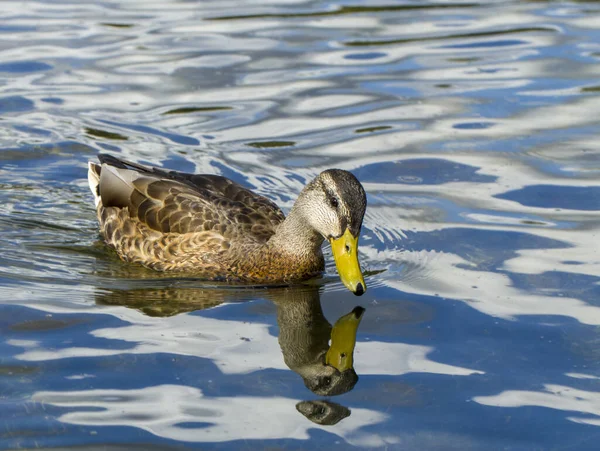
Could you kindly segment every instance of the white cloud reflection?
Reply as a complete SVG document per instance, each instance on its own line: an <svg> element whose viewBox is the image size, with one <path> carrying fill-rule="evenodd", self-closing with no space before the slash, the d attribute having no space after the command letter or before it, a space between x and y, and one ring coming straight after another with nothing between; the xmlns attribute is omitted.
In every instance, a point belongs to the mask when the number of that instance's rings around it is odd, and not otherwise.
<svg viewBox="0 0 600 451"><path fill-rule="evenodd" d="M308 440L310 429L316 428L326 430L353 446L376 447L397 443L401 438L393 433L369 432L366 427L388 421L388 415L374 410L350 407L353 414L334 426L319 426L300 416L295 407L301 399L272 396L206 396L199 388L177 385L162 385L130 390L109 389L74 391L43 391L32 394L33 401L69 408L68 412L57 417L60 422L91 426L129 426L142 429L160 437L189 442L217 442L238 440L287 438ZM189 314L161 318L149 317L133 309L113 306L91 309L82 306L82 311L90 313L111 314L130 324L122 327L101 328L88 332L91 336L104 339L95 347L76 346L82 340L66 341L49 349L46 342L31 340L11 340L9 344L24 350L14 358L23 361L46 361L79 357L96 358L113 355L165 353L211 359L223 375L241 375L267 369L290 370L285 366L277 338L269 333L270 325L253 322L224 320ZM413 372L431 373L456 376L465 376L482 372L436 362L427 357L434 347L374 341L358 341L355 351L355 367L358 375L400 375ZM47 312L73 313L73 308L40 304L40 308ZM130 343L130 349L117 349L110 344L116 341ZM92 375L70 375L73 380ZM228 308L223 303L219 308Z"/></svg>
<svg viewBox="0 0 600 451"><path fill-rule="evenodd" d="M269 368L286 370L277 338L269 332L269 325L253 322L222 320L195 315L183 314L161 318L148 317L134 310L120 308L119 317L130 322L127 326L94 330L89 334L95 337L132 343L128 349L116 349L110 346L104 348L96 347L67 346L57 349L46 349L41 342L30 341L24 342L12 340L11 345L25 348L16 358L25 361L44 361L64 358L106 356L128 354L143 354L166 353L211 359L223 374L244 374ZM356 346L355 367L358 375L400 375L412 372L420 372L453 375L470 375L479 371L438 363L426 358L433 348L425 346L375 341L359 341ZM108 313L103 308L96 313Z"/></svg>
<svg viewBox="0 0 600 451"><path fill-rule="evenodd" d="M497 395L491 396L478 396L473 398L473 401L486 406L512 408L530 406L544 407L549 409L562 410L566 412L576 412L581 415L589 414L594 415L590 417L580 416L570 416L565 418L574 422L598 426L600 426L600 392L594 392L577 389L571 387L551 384L546 384L543 391L529 391L513 390L505 391Z"/></svg>
<svg viewBox="0 0 600 451"><path fill-rule="evenodd" d="M372 447L396 443L399 438L365 431L365 427L385 421L389 416L369 409L352 408L352 414L333 427L318 425L300 417L294 406L302 400L278 397L206 397L201 390L189 386L173 385L161 385L141 389L127 390L110 389L62 392L37 392L32 396L32 401L74 409L58 417L61 422L90 426L127 426L146 430L154 435L179 441L198 442L217 442L284 438L306 440L310 438L309 429L321 429L338 436L350 445Z"/></svg>

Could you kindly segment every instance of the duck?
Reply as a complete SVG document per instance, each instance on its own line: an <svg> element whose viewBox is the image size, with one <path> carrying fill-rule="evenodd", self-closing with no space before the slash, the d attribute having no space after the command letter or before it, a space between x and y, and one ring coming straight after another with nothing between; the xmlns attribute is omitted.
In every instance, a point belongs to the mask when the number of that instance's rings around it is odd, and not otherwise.
<svg viewBox="0 0 600 451"><path fill-rule="evenodd" d="M186 273L207 280L258 285L292 284L320 276L325 268L322 246L325 240L330 243L335 264L342 283L358 297L367 291L358 258L358 241L367 204L365 189L353 174L343 169L325 169L304 187L287 216L274 202L223 176L211 174L193 174L143 165L101 153L97 162L88 162L88 182L93 195L101 235L108 246L112 248L123 261L138 264L157 271Z"/></svg>

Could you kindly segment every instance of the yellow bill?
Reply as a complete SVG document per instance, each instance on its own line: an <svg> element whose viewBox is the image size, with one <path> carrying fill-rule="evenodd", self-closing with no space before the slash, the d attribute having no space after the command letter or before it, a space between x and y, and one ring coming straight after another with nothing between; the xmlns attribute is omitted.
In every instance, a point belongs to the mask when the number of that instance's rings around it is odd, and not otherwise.
<svg viewBox="0 0 600 451"><path fill-rule="evenodd" d="M361 296L366 290L366 285L358 261L358 237L353 236L349 229L346 229L345 233L340 237L336 239L330 239L330 242L337 269L341 279L345 286L356 295Z"/></svg>
<svg viewBox="0 0 600 451"><path fill-rule="evenodd" d="M329 349L326 354L325 363L334 367L339 371L343 372L349 369L353 368L353 353L355 346L357 330L363 315L365 309L361 307L356 307L348 314L341 317L335 324L332 329L331 338L331 344Z"/></svg>

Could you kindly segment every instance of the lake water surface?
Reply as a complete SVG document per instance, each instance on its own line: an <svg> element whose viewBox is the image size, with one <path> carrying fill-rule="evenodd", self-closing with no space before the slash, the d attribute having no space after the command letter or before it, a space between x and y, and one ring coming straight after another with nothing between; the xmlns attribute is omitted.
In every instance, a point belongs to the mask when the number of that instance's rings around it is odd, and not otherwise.
<svg viewBox="0 0 600 451"><path fill-rule="evenodd" d="M332 1L36 0L2 0L0 7L0 449L170 450L337 449L440 450L597 450L600 436L600 3L536 1ZM369 204L361 236L361 259L370 289L359 299L342 287L327 249L327 275L311 284L277 289L229 287L165 275L122 263L100 240L85 164L101 152L182 171L223 174L271 198L287 211L306 182L327 167L350 169L365 184ZM366 309L358 331L354 360L358 383L344 394L328 397L307 389L300 374L327 345L331 324L358 305Z"/></svg>

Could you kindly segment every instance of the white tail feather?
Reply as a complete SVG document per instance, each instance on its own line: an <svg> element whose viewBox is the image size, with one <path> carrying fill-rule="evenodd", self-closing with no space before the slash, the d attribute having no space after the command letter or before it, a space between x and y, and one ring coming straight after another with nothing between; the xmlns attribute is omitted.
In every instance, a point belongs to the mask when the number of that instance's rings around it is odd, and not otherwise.
<svg viewBox="0 0 600 451"><path fill-rule="evenodd" d="M88 162L88 182L91 190L94 196L95 205L97 208L101 200L99 194L99 190L98 188L100 180L97 174L94 169L95 163L91 162Z"/></svg>

